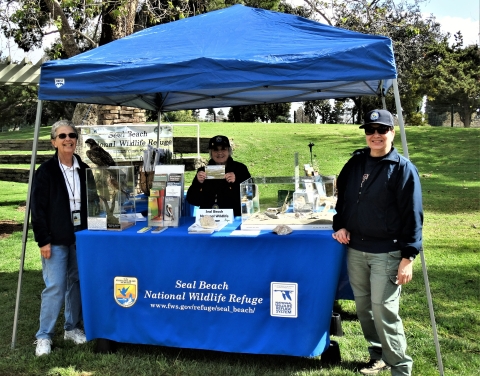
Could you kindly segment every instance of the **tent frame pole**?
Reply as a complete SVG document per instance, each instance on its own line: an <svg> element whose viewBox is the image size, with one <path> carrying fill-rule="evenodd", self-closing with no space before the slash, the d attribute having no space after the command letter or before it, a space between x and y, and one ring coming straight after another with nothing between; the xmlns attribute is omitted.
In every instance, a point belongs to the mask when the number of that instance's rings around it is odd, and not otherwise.
<svg viewBox="0 0 480 376"><path fill-rule="evenodd" d="M427 299L435 346L438 366L439 370L439 374L442 376L444 375L444 371L436 325L432 298L430 288L429 280L427 272L425 257L423 249L420 251L420 255L422 266L423 274L426 292ZM408 147L407 147L404 123L403 118L403 113L401 105L397 79L393 79L393 85L395 100L398 118L401 134L402 145L405 157L409 159Z"/></svg>
<svg viewBox="0 0 480 376"><path fill-rule="evenodd" d="M159 139L161 123L161 112L162 111L158 110L157 115L157 141L156 148L159 148Z"/></svg>
<svg viewBox="0 0 480 376"><path fill-rule="evenodd" d="M41 122L42 106L42 101L38 99L33 143L29 176L25 215L23 226L22 245L22 249L20 257L20 262L17 289L12 338L11 349L14 349L16 344L17 329L19 310L24 264L29 225L30 209L31 193L35 168L39 135L39 131Z"/></svg>
<svg viewBox="0 0 480 376"><path fill-rule="evenodd" d="M385 96L384 80L380 80L380 84L379 86L380 90L380 94L382 103L382 109L387 110Z"/></svg>

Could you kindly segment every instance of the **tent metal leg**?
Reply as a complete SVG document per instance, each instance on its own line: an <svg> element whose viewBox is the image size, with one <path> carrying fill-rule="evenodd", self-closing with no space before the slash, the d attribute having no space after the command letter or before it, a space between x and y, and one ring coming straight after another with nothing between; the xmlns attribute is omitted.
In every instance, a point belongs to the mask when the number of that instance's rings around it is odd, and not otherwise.
<svg viewBox="0 0 480 376"><path fill-rule="evenodd" d="M28 186L25 215L23 225L22 248L20 259L19 273L16 298L16 299L12 338L11 349L14 349L16 344L16 339L18 318L20 299L25 257L26 245L28 238L28 234L30 210L30 204L31 192L36 161L38 142L40 125L41 123L42 105L42 101L38 100L33 144L29 177Z"/></svg>
<svg viewBox="0 0 480 376"><path fill-rule="evenodd" d="M431 295L429 281L427 273L425 257L423 251L421 251L420 254L422 265L423 274L426 291L427 300L429 309L430 318L432 327L435 346L439 371L439 374L442 376L444 375L444 371L439 342L437 333L437 329L435 319L433 307L433 303Z"/></svg>
<svg viewBox="0 0 480 376"><path fill-rule="evenodd" d="M394 94L396 106L399 125L400 129L403 152L404 156L409 159L408 146L407 146L405 129L404 125L403 114L402 106L401 105L399 92L397 80L395 78L392 85L394 90Z"/></svg>
<svg viewBox="0 0 480 376"><path fill-rule="evenodd" d="M430 288L425 259L423 251L420 252L426 293L430 316L437 358L437 361L440 375L443 376L444 372L443 365L438 338L437 331L434 314L433 305ZM402 109L400 101L400 97L398 87L397 79L393 79L393 84L394 94L398 118L400 128L403 151L404 156L409 159L409 156L405 132Z"/></svg>

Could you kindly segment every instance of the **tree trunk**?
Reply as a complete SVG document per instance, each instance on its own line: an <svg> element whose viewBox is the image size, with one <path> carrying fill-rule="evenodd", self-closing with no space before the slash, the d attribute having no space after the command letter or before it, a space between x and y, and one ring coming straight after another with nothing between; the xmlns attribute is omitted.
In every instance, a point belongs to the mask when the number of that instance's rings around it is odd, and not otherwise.
<svg viewBox="0 0 480 376"><path fill-rule="evenodd" d="M360 124L362 123L363 115L362 117L363 112L362 103L362 97L353 97L349 99L352 99L354 103L357 110L356 116L357 114L356 124Z"/></svg>
<svg viewBox="0 0 480 376"><path fill-rule="evenodd" d="M471 123L472 113L474 112L468 104L467 104L462 107L463 113L459 113L461 121L463 122L464 126L464 128L469 128L471 127Z"/></svg>
<svg viewBox="0 0 480 376"><path fill-rule="evenodd" d="M102 31L99 44L100 46L132 34L134 29L135 13L138 4L138 0L133 1L119 2L104 2L103 13Z"/></svg>
<svg viewBox="0 0 480 376"><path fill-rule="evenodd" d="M102 31L99 43L100 46L132 34L134 29L135 13L138 1L119 2L104 2L102 25ZM99 105L79 105L75 109L74 119L84 119L89 108L93 116L88 115L87 119L89 125L99 124L100 125L112 125L117 123L142 122L146 122L145 110L135 109L135 116L132 116L133 109L121 106ZM111 113L111 116L104 114ZM86 124L85 119L82 124Z"/></svg>
<svg viewBox="0 0 480 376"><path fill-rule="evenodd" d="M63 47L68 57L72 57L80 53L80 51L75 41L74 35L75 31L71 29L68 20L63 11L60 4L55 0L45 0L45 3L47 6L53 19L57 19L59 16L61 20L61 26L59 29L61 39Z"/></svg>

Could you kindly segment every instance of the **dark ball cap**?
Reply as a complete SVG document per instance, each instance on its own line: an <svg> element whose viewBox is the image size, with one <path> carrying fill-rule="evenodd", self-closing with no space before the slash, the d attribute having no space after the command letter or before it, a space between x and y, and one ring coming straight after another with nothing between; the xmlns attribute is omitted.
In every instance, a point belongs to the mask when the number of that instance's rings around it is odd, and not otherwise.
<svg viewBox="0 0 480 376"><path fill-rule="evenodd" d="M212 137L209 142L209 149L213 149L217 147L230 147L229 139L225 136L219 135Z"/></svg>
<svg viewBox="0 0 480 376"><path fill-rule="evenodd" d="M364 124L358 128L364 128L365 125L376 124L381 124L386 125L392 127L394 127L394 120L392 114L388 111L386 110L376 109L369 112L368 112L364 118Z"/></svg>

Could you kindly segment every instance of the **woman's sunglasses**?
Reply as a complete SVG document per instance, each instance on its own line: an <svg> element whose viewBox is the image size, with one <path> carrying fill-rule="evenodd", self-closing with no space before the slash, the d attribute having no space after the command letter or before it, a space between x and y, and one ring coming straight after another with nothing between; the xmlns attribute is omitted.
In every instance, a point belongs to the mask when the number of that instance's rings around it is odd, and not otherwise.
<svg viewBox="0 0 480 376"><path fill-rule="evenodd" d="M365 135L373 135L376 130L378 134L383 135L390 131L391 129L391 127L383 125L378 127L366 126L364 127Z"/></svg>
<svg viewBox="0 0 480 376"><path fill-rule="evenodd" d="M77 138L77 134L76 133L72 133L64 134L66 133L61 133L56 136L57 137L61 139L65 139L67 136L67 134L70 139L75 139Z"/></svg>

